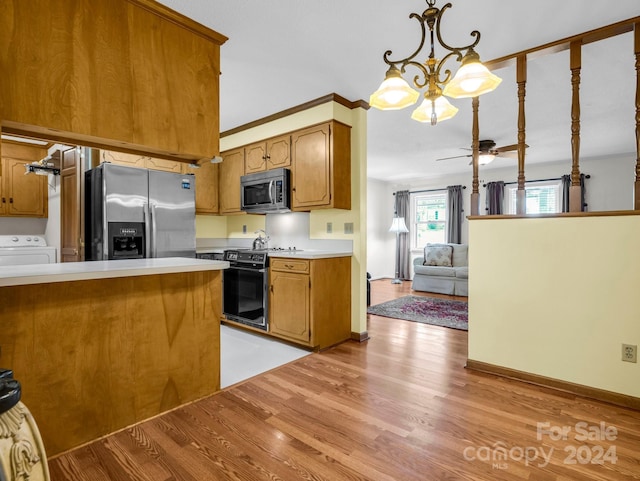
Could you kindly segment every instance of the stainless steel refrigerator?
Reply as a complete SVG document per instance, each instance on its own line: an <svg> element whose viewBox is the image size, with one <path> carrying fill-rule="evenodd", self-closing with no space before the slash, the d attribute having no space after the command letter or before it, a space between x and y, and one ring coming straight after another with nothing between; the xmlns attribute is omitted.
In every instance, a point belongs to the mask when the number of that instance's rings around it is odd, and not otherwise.
<svg viewBox="0 0 640 481"><path fill-rule="evenodd" d="M104 260L165 257L195 257L195 182L193 174L183 174L128 167L107 163L85 172L85 260Z"/></svg>

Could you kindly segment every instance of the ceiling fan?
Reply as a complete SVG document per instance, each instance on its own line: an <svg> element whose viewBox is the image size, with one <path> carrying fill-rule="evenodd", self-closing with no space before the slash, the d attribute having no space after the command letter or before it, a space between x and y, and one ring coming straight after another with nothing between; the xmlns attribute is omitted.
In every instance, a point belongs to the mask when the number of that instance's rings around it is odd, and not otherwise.
<svg viewBox="0 0 640 481"><path fill-rule="evenodd" d="M517 153L518 145L516 144L509 145L496 148L496 143L492 140L479 140L479 165L485 165L493 161L495 157L512 158L517 158ZM448 160L453 159L467 157L472 157L472 154L471 154L436 159L436 161ZM525 148L527 148L528 144L525 144ZM468 151L472 149L464 149ZM469 165L473 164L471 161Z"/></svg>

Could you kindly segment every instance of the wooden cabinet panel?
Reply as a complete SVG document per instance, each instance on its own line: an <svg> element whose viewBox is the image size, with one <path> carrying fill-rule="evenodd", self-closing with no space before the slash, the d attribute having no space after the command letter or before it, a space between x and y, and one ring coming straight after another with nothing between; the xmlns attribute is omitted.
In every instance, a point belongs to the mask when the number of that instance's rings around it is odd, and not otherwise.
<svg viewBox="0 0 640 481"><path fill-rule="evenodd" d="M337 122L329 122L292 133L291 142L292 172L292 210L303 211L312 208L334 208L351 209L351 180L350 127Z"/></svg>
<svg viewBox="0 0 640 481"><path fill-rule="evenodd" d="M58 139L95 147L110 147L193 160L213 157L219 153L219 100L220 46L227 38L153 1L147 0L75 0L66 2L42 0L5 0L0 8L0 49L7 54L0 57L0 72L15 72L0 82L0 97L3 101L3 126L27 133L55 135Z"/></svg>
<svg viewBox="0 0 640 481"><path fill-rule="evenodd" d="M271 257L270 261L269 334L318 349L324 349L350 338L351 326L351 259L346 257L309 260Z"/></svg>
<svg viewBox="0 0 640 481"><path fill-rule="evenodd" d="M256 144L252 144L245 147L245 174L263 171L265 171L267 166L266 155L267 157L266 145L263 141Z"/></svg>
<svg viewBox="0 0 640 481"><path fill-rule="evenodd" d="M131 167L142 168L146 167L146 163L147 157L136 154L132 154L114 151L104 151L104 149L101 153L101 162L110 162L115 164L127 166Z"/></svg>
<svg viewBox="0 0 640 481"><path fill-rule="evenodd" d="M289 135L282 136L267 140L266 144L267 158L267 169L270 169L286 167L290 167L291 163L291 136Z"/></svg>
<svg viewBox="0 0 640 481"><path fill-rule="evenodd" d="M168 172L181 173L183 170L183 163L181 162L163 159L153 158L147 158L145 164L146 167L150 169L159 170Z"/></svg>
<svg viewBox="0 0 640 481"><path fill-rule="evenodd" d="M184 164L184 173L192 173L195 175L196 197L196 214L218 214L219 210L218 184L219 170L219 164L205 160L200 163L198 168L193 168L188 164Z"/></svg>
<svg viewBox="0 0 640 481"><path fill-rule="evenodd" d="M82 170L80 157L77 150L73 148L62 153L60 180L61 190L61 218L60 222L61 238L61 246L60 253L62 262L78 262L84 259L82 224L83 226L81 186Z"/></svg>
<svg viewBox="0 0 640 481"><path fill-rule="evenodd" d="M270 333L292 340L301 341L307 345L310 341L310 314L309 310L310 296L309 275L281 272L271 270L270 329Z"/></svg>
<svg viewBox="0 0 640 481"><path fill-rule="evenodd" d="M220 214L226 214L241 213L240 182L240 178L244 173L244 148L237 149L222 153L223 161L220 165L219 170L219 206Z"/></svg>
<svg viewBox="0 0 640 481"><path fill-rule="evenodd" d="M10 216L33 217L47 217L48 198L47 185L47 177L33 174L25 175L25 165L27 161L5 157L3 160L3 169L4 167L3 180L4 186L2 199L5 206L5 214Z"/></svg>

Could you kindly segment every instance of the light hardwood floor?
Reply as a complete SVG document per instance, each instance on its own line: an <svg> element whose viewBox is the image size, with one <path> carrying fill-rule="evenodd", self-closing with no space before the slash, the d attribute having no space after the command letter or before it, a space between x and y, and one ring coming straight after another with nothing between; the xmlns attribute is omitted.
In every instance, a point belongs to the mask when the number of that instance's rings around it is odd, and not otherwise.
<svg viewBox="0 0 640 481"><path fill-rule="evenodd" d="M467 332L374 316L369 317L370 340L361 344L351 341L321 353L316 353L232 387L217 394L75 450L50 461L52 480L152 480L156 481L251 480L346 480L403 481L447 480L621 480L640 479L640 412L634 411L465 369ZM372 304L410 293L409 282L394 287L387 279L372 282ZM567 429L565 440L536 429L541 422L554 434ZM591 439L584 441L580 437L583 430L591 430ZM506 451L506 456L492 461L492 454ZM541 456L551 454L549 464Z"/></svg>

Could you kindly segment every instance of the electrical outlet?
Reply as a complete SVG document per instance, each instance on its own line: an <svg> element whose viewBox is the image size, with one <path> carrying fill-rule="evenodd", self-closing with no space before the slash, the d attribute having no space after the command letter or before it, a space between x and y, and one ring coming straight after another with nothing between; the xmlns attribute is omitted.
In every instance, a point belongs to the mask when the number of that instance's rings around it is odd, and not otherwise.
<svg viewBox="0 0 640 481"><path fill-rule="evenodd" d="M327 222L326 225L326 232L328 233L332 233L332 222Z"/></svg>
<svg viewBox="0 0 640 481"><path fill-rule="evenodd" d="M246 234L247 232L247 226L245 225L243 225L243 234Z"/></svg>
<svg viewBox="0 0 640 481"><path fill-rule="evenodd" d="M353 222L347 222L349 223L344 223L344 234L353 234L354 229L354 225Z"/></svg>
<svg viewBox="0 0 640 481"><path fill-rule="evenodd" d="M622 361L628 362L637 363L637 345L622 344Z"/></svg>

